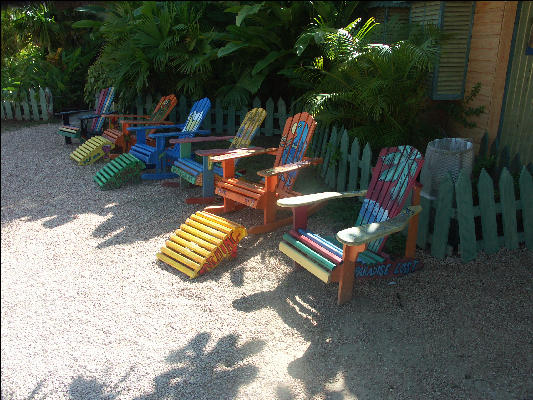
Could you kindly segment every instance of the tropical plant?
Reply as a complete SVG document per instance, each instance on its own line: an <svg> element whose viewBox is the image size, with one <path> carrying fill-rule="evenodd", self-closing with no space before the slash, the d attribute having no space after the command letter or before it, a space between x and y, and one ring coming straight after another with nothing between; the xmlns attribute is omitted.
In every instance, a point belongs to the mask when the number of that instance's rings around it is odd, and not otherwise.
<svg viewBox="0 0 533 400"><path fill-rule="evenodd" d="M302 53L305 49L306 38L313 32L313 38L319 38L318 42L322 51L322 56L316 58L311 66L307 66L301 73L302 79L306 80L310 89L299 99L311 112L315 113L318 120L327 125L334 124L345 126L353 136L358 136L363 142L369 142L373 148L377 148L405 143L416 145L416 125L417 117L424 108L427 96L426 87L427 79L436 58L439 38L438 31L435 27L413 27L408 40L396 42L390 45L368 43L369 34L377 24L371 18L363 24L359 18L344 28L331 32L331 28L323 31L319 25L313 26L300 37L296 44Z"/></svg>

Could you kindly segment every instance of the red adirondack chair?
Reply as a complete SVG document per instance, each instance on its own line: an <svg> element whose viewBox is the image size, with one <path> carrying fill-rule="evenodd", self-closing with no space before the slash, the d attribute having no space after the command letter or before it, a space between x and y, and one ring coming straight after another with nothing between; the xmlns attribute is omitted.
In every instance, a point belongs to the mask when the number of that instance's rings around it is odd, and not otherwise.
<svg viewBox="0 0 533 400"><path fill-rule="evenodd" d="M223 206L211 206L204 209L213 213L224 213L233 211L247 206L252 208L264 210L264 224L252 227L247 231L251 234L268 232L290 223L291 218L277 219L277 211L276 200L300 194L292 190L300 169L322 161L318 159L309 159L304 156L317 124L313 117L305 111L287 119L278 148L265 149L261 148L244 148L232 150L220 155L208 158L213 162L221 162L223 175L216 183L215 193L223 197L224 202ZM259 154L268 154L277 155L273 168L256 172L258 175L264 178L264 184L258 184L235 178L235 160L241 158Z"/></svg>
<svg viewBox="0 0 533 400"><path fill-rule="evenodd" d="M123 153L127 153L136 142L136 138L135 134L131 135L127 128L136 125L173 125L174 123L170 121L164 121L178 102L174 94L162 97L151 115L114 114L104 116L109 119L109 129L105 130L102 136L115 144L114 154L109 155L112 159L117 157ZM151 139L147 138L147 144L155 146L155 141ZM154 133L155 129L147 133L149 134ZM143 119L134 120L130 118L141 118Z"/></svg>
<svg viewBox="0 0 533 400"><path fill-rule="evenodd" d="M364 279L404 275L421 267L417 260L413 260L416 244L418 221L417 215L421 210L419 204L421 186L416 180L424 161L420 153L410 145L382 149L380 153L368 189L354 192L327 192L307 195L278 200L278 206L293 208L293 229L284 236L278 248L297 263L326 283L339 282L338 305L351 300L354 278ZM329 199L365 196L355 226L338 232L336 238L324 237L307 230L307 209ZM387 254L383 253L383 247L388 236L402 230L409 224L405 256L400 262L392 262ZM414 188L412 206L402 209L407 198Z"/></svg>

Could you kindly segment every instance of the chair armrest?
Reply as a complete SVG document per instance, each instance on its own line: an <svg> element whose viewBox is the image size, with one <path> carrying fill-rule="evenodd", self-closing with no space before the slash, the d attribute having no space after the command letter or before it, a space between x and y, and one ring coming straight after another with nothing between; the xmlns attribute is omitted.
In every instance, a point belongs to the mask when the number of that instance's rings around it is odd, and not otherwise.
<svg viewBox="0 0 533 400"><path fill-rule="evenodd" d="M159 133L155 133L148 135L150 137L155 139L158 138L165 138L178 136L182 135L207 134L211 133L207 130L196 130L194 131L183 131L175 132Z"/></svg>
<svg viewBox="0 0 533 400"><path fill-rule="evenodd" d="M180 129L185 125L183 124L177 124L173 125L156 125L152 126L132 127L128 127L127 130L130 131L142 131L154 129ZM148 122L154 123L151 121L145 121Z"/></svg>
<svg viewBox="0 0 533 400"><path fill-rule="evenodd" d="M135 117L140 118L147 118L147 119L151 117L151 115L141 115L123 114L111 114L107 116L109 117L118 118L124 118L126 117L131 118Z"/></svg>
<svg viewBox="0 0 533 400"><path fill-rule="evenodd" d="M379 239L402 230L408 225L410 219L421 212L422 208L421 206L410 206L403 210L395 217L385 221L372 223L356 227L352 227L338 232L336 236L341 243L351 246L357 246Z"/></svg>
<svg viewBox="0 0 533 400"><path fill-rule="evenodd" d="M257 171L257 175L264 177L272 176L292 171L312 165L312 163L308 161L301 161L292 163L279 166L263 170Z"/></svg>
<svg viewBox="0 0 533 400"><path fill-rule="evenodd" d="M59 116L67 114L79 113L84 112L89 112L94 110L71 110L73 111L69 111L59 112L54 114L55 116Z"/></svg>
<svg viewBox="0 0 533 400"><path fill-rule="evenodd" d="M124 124L136 125L149 124L158 124L155 128L159 127L161 125L171 125L175 124L171 121L164 121L156 122L149 120L120 120L119 123Z"/></svg>
<svg viewBox="0 0 533 400"><path fill-rule="evenodd" d="M210 136L204 137L206 136L202 137L194 137L190 138L174 139L170 139L168 143L173 144L188 143L205 142L217 141L228 140L234 138L234 136ZM229 149L225 149L226 152Z"/></svg>
<svg viewBox="0 0 533 400"><path fill-rule="evenodd" d="M199 150L195 151L195 154L202 157L211 156L215 156L224 154L228 152L228 151L227 147L226 149L209 149Z"/></svg>
<svg viewBox="0 0 533 400"><path fill-rule="evenodd" d="M106 117L113 112L105 112L107 113L91 114L80 117L80 120L88 119L92 119L100 117Z"/></svg>
<svg viewBox="0 0 533 400"><path fill-rule="evenodd" d="M332 199L354 197L363 197L367 195L367 190L360 190L353 192L324 192L297 196L281 199L277 201L277 205L281 207L288 207L293 208L317 203Z"/></svg>
<svg viewBox="0 0 533 400"><path fill-rule="evenodd" d="M210 158L210 161L215 162L221 162L225 160L235 159L253 156L263 154L268 154L274 152L272 151L277 151L277 148L270 148L266 149L261 147L249 147L245 148L241 148L230 150L228 150L225 154L216 156Z"/></svg>

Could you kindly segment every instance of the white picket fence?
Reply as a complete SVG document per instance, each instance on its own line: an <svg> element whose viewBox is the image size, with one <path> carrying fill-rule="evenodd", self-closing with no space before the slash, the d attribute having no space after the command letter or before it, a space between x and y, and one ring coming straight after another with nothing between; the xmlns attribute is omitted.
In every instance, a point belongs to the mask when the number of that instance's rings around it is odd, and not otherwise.
<svg viewBox="0 0 533 400"><path fill-rule="evenodd" d="M29 89L28 94L23 94L23 100L20 102L13 102L2 99L0 110L0 118L3 120L28 120L38 121L42 120L47 121L53 116L53 101L52 94L49 88L39 88L37 89Z"/></svg>

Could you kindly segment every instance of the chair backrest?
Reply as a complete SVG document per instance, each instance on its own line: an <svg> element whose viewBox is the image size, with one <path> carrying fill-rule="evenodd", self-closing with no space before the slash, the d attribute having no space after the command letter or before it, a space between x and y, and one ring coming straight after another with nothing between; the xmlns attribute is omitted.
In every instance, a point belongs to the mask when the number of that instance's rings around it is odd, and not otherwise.
<svg viewBox="0 0 533 400"><path fill-rule="evenodd" d="M262 108L254 108L247 113L244 118L229 148L230 149L234 149L244 147L248 147L256 133L259 131L259 128L266 116L266 111Z"/></svg>
<svg viewBox="0 0 533 400"><path fill-rule="evenodd" d="M160 122L164 120L169 114L175 106L177 102L175 95L171 94L170 95L162 97L156 106L154 110L151 115L149 120L153 122Z"/></svg>
<svg viewBox="0 0 533 400"><path fill-rule="evenodd" d="M288 118L286 122L279 145L274 166L275 167L300 161L302 160L315 130L317 124L313 117L308 112L302 112ZM298 174L298 170L286 173L280 174L277 189L279 191L290 191L294 184Z"/></svg>
<svg viewBox="0 0 533 400"><path fill-rule="evenodd" d="M100 114L107 113L110 109L114 98L115 92L115 87L109 87L109 88L102 90L100 94L99 102L98 106L95 111L96 114ZM105 119L104 117L94 118L91 127L91 132L98 132L102 129Z"/></svg>
<svg viewBox="0 0 533 400"><path fill-rule="evenodd" d="M364 200L356 222L356 226L383 221L395 217L402 209L424 163L424 159L418 150L408 145L381 149L377 162L372 172L372 177L368 189L367 195ZM368 244L368 249L379 254L385 244L386 238L374 241Z"/></svg>
<svg viewBox="0 0 533 400"><path fill-rule="evenodd" d="M210 100L206 97L194 103L188 116L183 129L182 128L182 132L192 132L196 131L200 126L203 120L207 115L210 109L211 105ZM184 134L183 137L187 137ZM190 135L193 136L193 133Z"/></svg>

